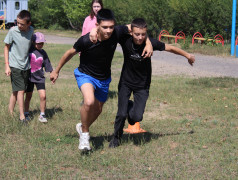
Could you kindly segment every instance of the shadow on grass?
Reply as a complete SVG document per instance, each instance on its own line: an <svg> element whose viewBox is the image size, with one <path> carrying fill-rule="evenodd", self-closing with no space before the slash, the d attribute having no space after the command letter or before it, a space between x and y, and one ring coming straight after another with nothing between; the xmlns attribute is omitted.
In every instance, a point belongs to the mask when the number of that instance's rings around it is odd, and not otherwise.
<svg viewBox="0 0 238 180"><path fill-rule="evenodd" d="M46 109L45 113L47 118L50 119L56 114L56 113L61 112L63 111L61 107L53 107L55 108L47 109ZM35 116L39 116L40 112L40 109L35 109L32 111L30 111L30 114L33 119Z"/></svg>
<svg viewBox="0 0 238 180"><path fill-rule="evenodd" d="M108 98L114 99L112 98L116 97L118 92L116 91L110 91L109 89Z"/></svg>
<svg viewBox="0 0 238 180"><path fill-rule="evenodd" d="M123 135L121 143L124 144L124 143L133 142L133 144L139 146L149 142L153 139L157 139L160 137L171 136L185 134L192 134L195 132L192 130L188 132L177 132L173 133L157 134L152 133L148 132L137 134L125 134ZM106 135L104 136L92 137L90 138L93 146L94 148L94 150L96 150L100 149L104 147L104 142L106 141L110 142L110 141L113 137L113 135Z"/></svg>

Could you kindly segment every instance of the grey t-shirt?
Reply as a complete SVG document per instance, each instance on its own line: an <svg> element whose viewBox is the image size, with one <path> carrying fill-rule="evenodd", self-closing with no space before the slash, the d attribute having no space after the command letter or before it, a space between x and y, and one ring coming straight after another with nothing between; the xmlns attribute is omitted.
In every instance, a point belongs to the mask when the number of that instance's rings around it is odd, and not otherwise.
<svg viewBox="0 0 238 180"><path fill-rule="evenodd" d="M12 67L23 70L27 70L30 69L29 55L29 51L31 44L32 34L33 36L34 31L33 27L30 26L29 30L27 31L20 31L18 27L19 26L13 26L9 31L4 41L5 43L10 45L9 56L9 66Z"/></svg>

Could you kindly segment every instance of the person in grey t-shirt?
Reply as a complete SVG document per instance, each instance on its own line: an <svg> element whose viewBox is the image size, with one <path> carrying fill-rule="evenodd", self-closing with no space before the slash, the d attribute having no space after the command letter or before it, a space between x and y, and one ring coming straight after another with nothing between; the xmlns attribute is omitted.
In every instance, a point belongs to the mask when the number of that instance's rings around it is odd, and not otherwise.
<svg viewBox="0 0 238 180"><path fill-rule="evenodd" d="M20 116L20 121L26 123L24 112L24 93L26 89L30 71L30 65L28 56L29 54L29 49L31 45L31 39L34 31L31 25L31 16L30 12L26 10L22 10L17 17L17 26L12 27L9 31L4 41L5 43L4 51L5 63L5 74L11 77L12 93L10 97L9 106L9 110L12 116L13 114L14 108L17 100L18 101Z"/></svg>

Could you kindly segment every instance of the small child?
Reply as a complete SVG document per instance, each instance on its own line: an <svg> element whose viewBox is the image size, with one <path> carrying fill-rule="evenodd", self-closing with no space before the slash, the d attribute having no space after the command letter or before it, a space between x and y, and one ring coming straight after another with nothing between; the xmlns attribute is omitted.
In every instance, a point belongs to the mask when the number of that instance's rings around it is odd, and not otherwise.
<svg viewBox="0 0 238 180"><path fill-rule="evenodd" d="M26 10L21 10L17 17L17 26L12 27L9 31L7 35L4 40L5 44L4 50L5 64L5 74L11 77L12 91L9 102L9 111L12 116L15 107L16 101L18 102L20 115L19 120L23 123L27 123L26 119L24 115L24 93L26 89L30 72L29 54L29 50L31 46L31 40L34 30L31 24L31 16L30 12Z"/></svg>
<svg viewBox="0 0 238 180"><path fill-rule="evenodd" d="M28 86L26 91L25 108L25 115L28 120L29 120L29 112L30 100L31 100L35 84L39 93L40 99L40 110L41 112L39 117L39 121L43 123L47 123L47 120L45 115L46 103L46 98L45 81L44 72L43 68L44 66L46 72L52 72L53 70L50 61L46 52L42 49L44 45L45 39L44 35L40 32L36 32L33 36L33 45L31 49L30 50L30 55L29 55L31 67L31 73L29 79Z"/></svg>

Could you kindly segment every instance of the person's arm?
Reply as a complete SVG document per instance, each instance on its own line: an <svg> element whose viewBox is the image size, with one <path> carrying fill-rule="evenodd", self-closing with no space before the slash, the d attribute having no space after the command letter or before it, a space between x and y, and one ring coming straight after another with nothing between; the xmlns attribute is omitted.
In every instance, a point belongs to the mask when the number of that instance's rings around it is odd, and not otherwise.
<svg viewBox="0 0 238 180"><path fill-rule="evenodd" d="M127 24L126 26L128 27L128 31L132 36L132 32L131 34L132 31L131 28L131 24Z"/></svg>
<svg viewBox="0 0 238 180"><path fill-rule="evenodd" d="M64 65L65 64L75 55L77 54L77 53L76 49L72 48L67 51L65 53L61 58L58 64L58 65L55 70L51 72L50 76L50 80L52 81L53 85L57 79L59 75L59 73L61 69Z"/></svg>
<svg viewBox="0 0 238 180"><path fill-rule="evenodd" d="M9 53L10 45L9 44L5 44L4 50L5 64L5 74L8 76L10 76L11 72L11 70L9 66Z"/></svg>
<svg viewBox="0 0 238 180"><path fill-rule="evenodd" d="M165 51L166 51L176 54L186 57L188 59L188 63L192 66L195 61L195 56L192 54L188 53L185 51L181 49L171 45L165 44Z"/></svg>
<svg viewBox="0 0 238 180"><path fill-rule="evenodd" d="M146 45L143 51L141 56L144 58L148 58L152 56L153 54L153 47L151 42L147 36L146 41Z"/></svg>
<svg viewBox="0 0 238 180"><path fill-rule="evenodd" d="M91 42L96 43L97 42L98 34L98 27L94 27L96 28L92 28L92 30L90 32L89 37Z"/></svg>

